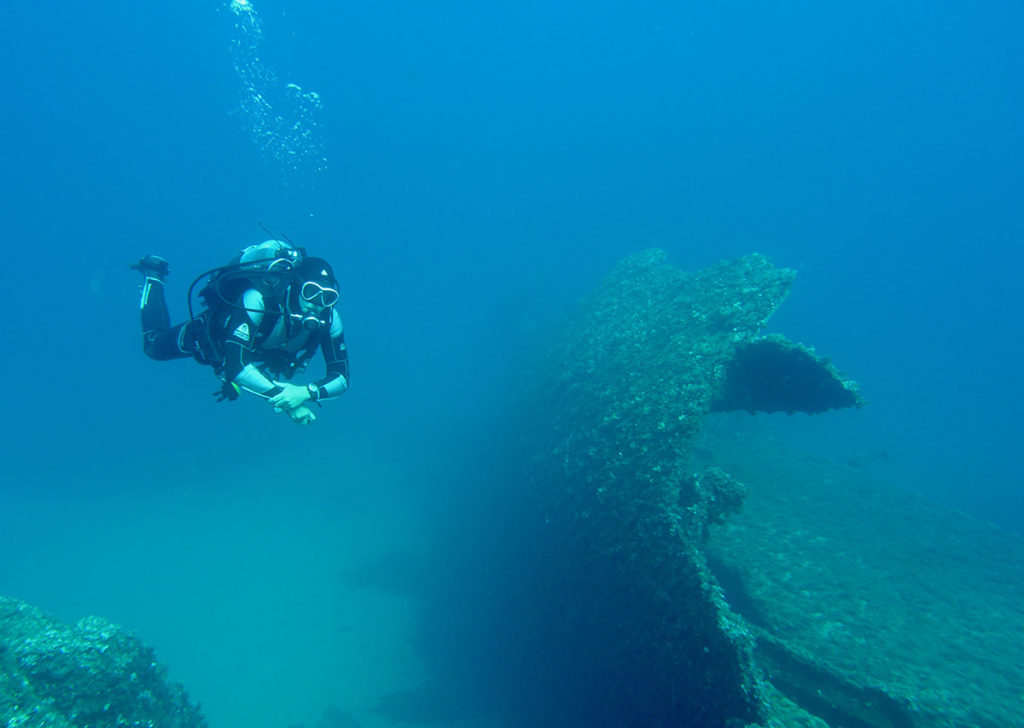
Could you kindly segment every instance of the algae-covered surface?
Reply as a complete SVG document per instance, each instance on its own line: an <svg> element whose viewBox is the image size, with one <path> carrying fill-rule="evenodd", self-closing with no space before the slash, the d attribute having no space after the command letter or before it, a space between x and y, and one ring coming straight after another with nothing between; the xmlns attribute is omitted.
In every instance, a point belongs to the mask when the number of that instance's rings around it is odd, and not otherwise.
<svg viewBox="0 0 1024 728"><path fill-rule="evenodd" d="M563 650L577 656L568 662L576 673L590 672L585 691L606 717L613 715L621 722L656 726L686 723L697 726L756 720L764 710L758 675L751 665L749 633L734 619L710 580L700 547L715 493L730 491L726 477L690 478L680 467L712 401L730 388L729 366L740 347L748 346L787 294L794 274L755 254L689 274L667 263L664 252L650 249L625 259L576 310L548 361L539 370L540 392L523 424L529 429L529 463L521 491L529 507L520 517L535 535L532 562L522 568L543 576L547 603L543 620L552 634L574 634Z"/></svg>
<svg viewBox="0 0 1024 728"><path fill-rule="evenodd" d="M0 719L7 728L116 728L131 726L169 728L205 728L206 722L181 685L168 680L165 669L157 660L153 651L124 629L100 617L87 617L72 625L63 624L31 606L16 600L0 597Z"/></svg>
<svg viewBox="0 0 1024 728"><path fill-rule="evenodd" d="M871 479L859 471L788 449L768 438L719 434L705 438L701 457L724 468L747 486L750 492L741 513L713 530L708 552L731 605L759 629L759 658L773 682L813 712L829 715L832 725L969 727L988 728L1024 725L1024 539Z"/></svg>
<svg viewBox="0 0 1024 728"><path fill-rule="evenodd" d="M481 503L465 514L466 530L451 539L444 570L464 575L427 615L428 630L473 648L453 657L464 666L450 681L473 684L478 665L496 661L511 683L523 686L511 699L524 725L682 726L715 728L782 719L783 712L755 664L752 630L731 611L707 566L702 546L710 524L727 516L742 501L742 486L722 470L687 471L688 455L705 415L714 409L818 411L861 404L856 386L805 346L761 334L764 324L787 296L795 273L754 254L690 274L670 264L664 251L647 250L628 257L570 315L530 371L532 389L512 417L511 456L493 472L479 475ZM794 706L792 726L811 718Z"/></svg>
<svg viewBox="0 0 1024 728"><path fill-rule="evenodd" d="M623 725L720 725L740 721L776 726L829 725L839 728L909 728L1021 724L1022 646L1022 545L1010 535L865 479L860 473L756 440L716 442L715 457L692 457L697 433L711 412L725 410L818 412L864 404L854 383L807 347L760 331L787 293L794 274L754 254L689 275L669 265L658 251L646 251L628 258L580 305L542 373L541 403L523 419L530 426L531 466L518 493L529 505L522 522L533 519L534 547L524 570L542 574L551 625L608 646L583 652L582 641L564 645L585 655L596 679L644 685L614 703Z"/></svg>

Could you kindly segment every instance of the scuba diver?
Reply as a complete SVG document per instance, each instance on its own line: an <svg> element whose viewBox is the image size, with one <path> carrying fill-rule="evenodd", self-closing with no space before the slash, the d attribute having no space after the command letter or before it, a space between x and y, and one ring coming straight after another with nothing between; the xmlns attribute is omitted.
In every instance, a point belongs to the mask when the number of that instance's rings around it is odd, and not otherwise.
<svg viewBox="0 0 1024 728"><path fill-rule="evenodd" d="M167 260L151 254L128 266L144 275L140 303L144 353L158 361L190 357L212 367L223 383L218 401L236 399L243 389L269 401L275 411L283 413L300 426L316 421L311 405L340 395L348 389L349 367L341 318L337 309L339 285L327 260L307 256L304 250L281 240L269 240L242 250L230 264L201 274L193 281L188 294L189 319L172 328L163 288L169 269ZM301 386L287 382L302 371L319 348L326 364L325 377ZM198 295L206 307L199 314L193 314L193 290L205 280Z"/></svg>

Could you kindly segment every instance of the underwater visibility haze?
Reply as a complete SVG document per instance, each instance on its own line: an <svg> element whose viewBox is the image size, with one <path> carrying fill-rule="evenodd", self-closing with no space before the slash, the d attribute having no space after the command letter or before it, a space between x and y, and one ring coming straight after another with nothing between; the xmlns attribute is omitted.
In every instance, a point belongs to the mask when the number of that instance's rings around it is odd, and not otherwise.
<svg viewBox="0 0 1024 728"><path fill-rule="evenodd" d="M1024 272L1023 8L1013 3L871 2L857 4L608 2L433 3L225 0L110 3L7 3L0 11L3 175L5 411L0 444L0 710L11 721L32 698L3 691L63 645L109 644L126 665L156 660L168 673L140 671L164 725L261 728L444 725L735 725L771 719L838 726L1024 725L1008 665L1024 664L1020 607L1024 522L1020 275ZM189 359L156 363L142 354L137 274L124 265L152 253L170 261L167 298L173 323L184 321L192 279L269 238L291 240L334 266L351 366L351 390L316 409L317 422L299 428L252 395L216 403L217 377ZM117 710L116 681L93 684L94 706L58 725L103 725ZM51 668L63 676L104 665L74 658ZM691 692L665 675L698 675L708 689ZM822 406L790 398L799 388L834 397ZM760 386L786 389L770 406L750 393ZM298 382L321 376L319 356Z"/></svg>

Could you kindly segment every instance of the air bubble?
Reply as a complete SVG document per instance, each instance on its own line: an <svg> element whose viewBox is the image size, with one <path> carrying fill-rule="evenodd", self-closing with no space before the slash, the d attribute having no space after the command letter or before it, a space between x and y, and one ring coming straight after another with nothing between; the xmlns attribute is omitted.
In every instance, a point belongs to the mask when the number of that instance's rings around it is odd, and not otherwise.
<svg viewBox="0 0 1024 728"><path fill-rule="evenodd" d="M234 31L231 41L232 62L242 86L242 92L239 110L246 122L253 139L263 156L277 165L286 176L301 183L312 184L327 168L323 127L321 122L322 102L318 93L305 91L296 83L281 84L273 70L264 63L258 52L263 36L262 22L250 0L231 0L229 8L235 16Z"/></svg>

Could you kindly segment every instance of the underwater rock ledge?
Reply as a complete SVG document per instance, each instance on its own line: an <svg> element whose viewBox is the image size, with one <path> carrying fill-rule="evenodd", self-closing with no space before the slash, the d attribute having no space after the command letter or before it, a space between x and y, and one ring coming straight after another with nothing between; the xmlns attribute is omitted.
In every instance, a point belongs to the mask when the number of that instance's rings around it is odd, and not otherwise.
<svg viewBox="0 0 1024 728"><path fill-rule="evenodd" d="M123 628L99 617L86 617L71 626L49 617L36 608L14 599L0 597L0 723L10 728L122 728L129 726L168 728L205 728L206 721L181 685L168 680L165 668L157 662L154 652Z"/></svg>

